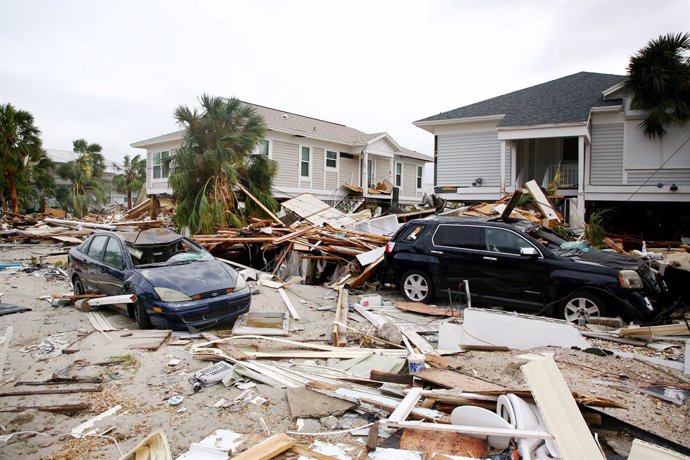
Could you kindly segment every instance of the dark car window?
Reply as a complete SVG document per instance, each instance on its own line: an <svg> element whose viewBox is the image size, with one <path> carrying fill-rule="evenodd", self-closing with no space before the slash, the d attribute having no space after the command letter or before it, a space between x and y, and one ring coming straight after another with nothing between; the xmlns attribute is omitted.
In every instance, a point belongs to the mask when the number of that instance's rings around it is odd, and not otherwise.
<svg viewBox="0 0 690 460"><path fill-rule="evenodd" d="M116 268L122 268L124 264L122 254L121 247L119 243L116 238L111 237L108 242L106 247L103 261L106 264Z"/></svg>
<svg viewBox="0 0 690 460"><path fill-rule="evenodd" d="M532 244L522 237L510 231L499 228L486 227L485 231L486 249L489 251L514 254L519 255L522 248L533 248Z"/></svg>
<svg viewBox="0 0 690 460"><path fill-rule="evenodd" d="M93 238L93 239L89 247L87 254L94 259L101 260L103 252L108 236L97 236Z"/></svg>
<svg viewBox="0 0 690 460"><path fill-rule="evenodd" d="M475 226L451 225L440 225L434 235L433 239L434 245L441 246L470 249L483 249L481 242L481 227Z"/></svg>
<svg viewBox="0 0 690 460"><path fill-rule="evenodd" d="M418 225L411 227L405 232L400 240L406 242L414 242L419 236L424 229L424 225Z"/></svg>

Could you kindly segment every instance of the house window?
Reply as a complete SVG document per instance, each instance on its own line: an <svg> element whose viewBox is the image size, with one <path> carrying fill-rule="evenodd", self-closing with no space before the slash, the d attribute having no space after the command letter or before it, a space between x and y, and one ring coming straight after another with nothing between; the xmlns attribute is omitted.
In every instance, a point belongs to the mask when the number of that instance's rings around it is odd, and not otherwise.
<svg viewBox="0 0 690 460"><path fill-rule="evenodd" d="M265 139L259 140L257 154L262 155L268 157L269 155L269 141Z"/></svg>
<svg viewBox="0 0 690 460"><path fill-rule="evenodd" d="M153 171L153 179L161 179L168 178L170 173L170 166L169 161L167 161L170 156L170 151L165 151L161 152L157 152L153 153L152 159Z"/></svg>
<svg viewBox="0 0 690 460"><path fill-rule="evenodd" d="M311 152L309 147L305 147L301 147L300 170L300 176L306 178L310 177L310 162Z"/></svg>
<svg viewBox="0 0 690 460"><path fill-rule="evenodd" d="M334 151L326 151L326 167L329 168L337 168L337 163L338 153Z"/></svg>
<svg viewBox="0 0 690 460"><path fill-rule="evenodd" d="M402 163L397 162L395 165L395 186L400 187L402 187L402 183L403 167Z"/></svg>
<svg viewBox="0 0 690 460"><path fill-rule="evenodd" d="M416 188L421 190L422 189L423 181L423 166L417 166L416 184Z"/></svg>

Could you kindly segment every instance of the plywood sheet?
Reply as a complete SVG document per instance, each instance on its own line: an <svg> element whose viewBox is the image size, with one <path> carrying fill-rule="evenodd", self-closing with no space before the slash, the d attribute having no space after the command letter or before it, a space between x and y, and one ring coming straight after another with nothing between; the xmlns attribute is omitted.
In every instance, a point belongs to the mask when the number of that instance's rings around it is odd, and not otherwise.
<svg viewBox="0 0 690 460"><path fill-rule="evenodd" d="M459 389L466 392L499 391L504 390L501 386L486 382L451 370L441 369L425 369L416 373L414 376L423 380L440 386L446 388Z"/></svg>

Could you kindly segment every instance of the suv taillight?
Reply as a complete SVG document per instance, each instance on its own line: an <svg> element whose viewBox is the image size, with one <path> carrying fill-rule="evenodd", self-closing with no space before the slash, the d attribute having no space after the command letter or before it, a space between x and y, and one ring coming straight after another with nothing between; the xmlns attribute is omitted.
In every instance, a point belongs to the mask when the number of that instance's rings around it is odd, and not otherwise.
<svg viewBox="0 0 690 460"><path fill-rule="evenodd" d="M393 251L395 244L394 242L388 242L385 247L385 251L386 253L390 253Z"/></svg>

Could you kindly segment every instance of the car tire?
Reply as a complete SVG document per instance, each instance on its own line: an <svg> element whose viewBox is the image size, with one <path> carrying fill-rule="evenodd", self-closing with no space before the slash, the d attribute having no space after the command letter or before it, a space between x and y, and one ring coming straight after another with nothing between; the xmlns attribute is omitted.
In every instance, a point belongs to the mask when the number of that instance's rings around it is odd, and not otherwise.
<svg viewBox="0 0 690 460"><path fill-rule="evenodd" d="M74 295L81 295L86 294L86 292L84 288L83 283L79 277L75 276L72 283Z"/></svg>
<svg viewBox="0 0 690 460"><path fill-rule="evenodd" d="M558 311L558 317L570 323L577 324L581 322L585 322L591 317L607 316L608 312L602 300L595 295L585 292L571 294L562 302Z"/></svg>
<svg viewBox="0 0 690 460"><path fill-rule="evenodd" d="M144 306L140 302L136 302L134 309L134 318L136 322L139 329L152 329L152 324L150 320L149 316Z"/></svg>
<svg viewBox="0 0 690 460"><path fill-rule="evenodd" d="M401 276L400 288L405 298L410 301L426 303L433 298L433 286L431 278L428 274L420 270L409 270Z"/></svg>

